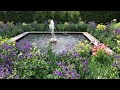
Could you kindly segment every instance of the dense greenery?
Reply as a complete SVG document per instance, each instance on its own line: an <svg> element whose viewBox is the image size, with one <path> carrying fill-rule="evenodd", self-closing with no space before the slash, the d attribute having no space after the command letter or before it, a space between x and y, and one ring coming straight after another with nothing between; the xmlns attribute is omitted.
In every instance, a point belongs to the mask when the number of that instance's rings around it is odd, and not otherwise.
<svg viewBox="0 0 120 90"><path fill-rule="evenodd" d="M80 11L82 19L87 22L90 21L96 21L98 23L104 23L109 22L113 19L115 18L116 19L119 21L120 21L119 17L120 13L119 11Z"/></svg>
<svg viewBox="0 0 120 90"><path fill-rule="evenodd" d="M19 22L23 22L21 23L25 22L29 23L34 21L35 20L39 22L40 23L44 22L49 19L53 19L58 23L71 22L78 23L82 18L82 20L87 22L90 21L96 21L98 23L104 23L109 22L113 19L115 18L119 21L120 21L119 17L120 13L119 11L0 11L0 20L6 22L10 21L8 22L14 21L15 23Z"/></svg>
<svg viewBox="0 0 120 90"><path fill-rule="evenodd" d="M22 22L22 23L25 22L29 22L29 23L34 21L34 20L39 22L40 23L44 22L49 19L53 19L59 23L64 23L65 21L69 22L73 22L75 23L79 22L80 18L80 12L78 11L0 11L0 20L6 22L10 21L8 22L14 21L15 23Z"/></svg>

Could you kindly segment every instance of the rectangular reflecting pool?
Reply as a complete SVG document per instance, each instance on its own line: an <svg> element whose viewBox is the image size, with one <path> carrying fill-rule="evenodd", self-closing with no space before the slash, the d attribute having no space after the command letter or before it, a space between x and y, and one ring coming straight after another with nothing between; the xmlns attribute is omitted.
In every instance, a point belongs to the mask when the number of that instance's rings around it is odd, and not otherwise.
<svg viewBox="0 0 120 90"><path fill-rule="evenodd" d="M89 42L88 38L87 38L81 33L55 33L55 37L57 41L56 43L51 43L48 41L52 38L51 33L30 33L25 35L23 35L25 36L16 41L18 42L22 42L22 40L26 40L33 44L38 48L40 49L42 53L45 53L48 48L51 48L53 52L56 52L54 53L58 54L67 49L69 48L67 47L71 47L72 50L72 46L74 46L77 42L82 41L88 40L87 41ZM19 44L19 46L23 45L21 44L23 43Z"/></svg>

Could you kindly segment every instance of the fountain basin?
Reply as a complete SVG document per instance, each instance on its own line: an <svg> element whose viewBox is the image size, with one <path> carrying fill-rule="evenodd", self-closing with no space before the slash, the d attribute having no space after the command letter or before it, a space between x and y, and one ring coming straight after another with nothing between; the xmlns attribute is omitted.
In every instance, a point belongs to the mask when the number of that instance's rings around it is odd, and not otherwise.
<svg viewBox="0 0 120 90"><path fill-rule="evenodd" d="M93 44L94 45L99 43L100 41L98 40L93 36L86 32L55 32L56 37L54 41L53 39L52 41L51 34L50 32L39 32L33 31L35 32L25 32L17 36L12 38L12 41L14 41L18 42L25 39L32 43L36 43L36 46L42 50L44 53L49 45L49 41L50 42L54 44L51 44L51 47L53 51L54 52L58 53L61 52L66 49L66 45L73 45L78 41L82 41L87 40L88 42L92 42ZM111 51L108 47L107 49L112 53L112 49Z"/></svg>

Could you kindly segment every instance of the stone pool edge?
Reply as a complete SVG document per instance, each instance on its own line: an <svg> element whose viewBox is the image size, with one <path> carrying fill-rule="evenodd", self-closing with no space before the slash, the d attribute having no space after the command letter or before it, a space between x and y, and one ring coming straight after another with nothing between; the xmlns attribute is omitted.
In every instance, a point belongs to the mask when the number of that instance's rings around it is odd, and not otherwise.
<svg viewBox="0 0 120 90"><path fill-rule="evenodd" d="M73 34L71 33L77 34L81 33L82 34L91 42L95 45L101 42L93 36L87 32L53 32L56 33L64 33ZM45 34L52 33L50 32L41 32L37 31L39 32L35 31L30 31L32 32L25 32L16 36L11 39L11 43L12 42L16 41L25 36L28 34L36 33ZM105 49L111 53L109 54L113 54L113 51L109 48L108 47Z"/></svg>

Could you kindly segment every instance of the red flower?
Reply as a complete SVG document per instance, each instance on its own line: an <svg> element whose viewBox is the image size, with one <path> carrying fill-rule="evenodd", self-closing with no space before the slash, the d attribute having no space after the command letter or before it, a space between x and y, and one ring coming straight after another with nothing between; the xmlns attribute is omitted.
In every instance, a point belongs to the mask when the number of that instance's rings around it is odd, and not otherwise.
<svg viewBox="0 0 120 90"><path fill-rule="evenodd" d="M94 56L96 55L99 50L105 50L107 46L108 45L102 44L104 43L100 43L98 44L93 46L92 52ZM107 51L106 50L106 54L109 55L111 53Z"/></svg>

